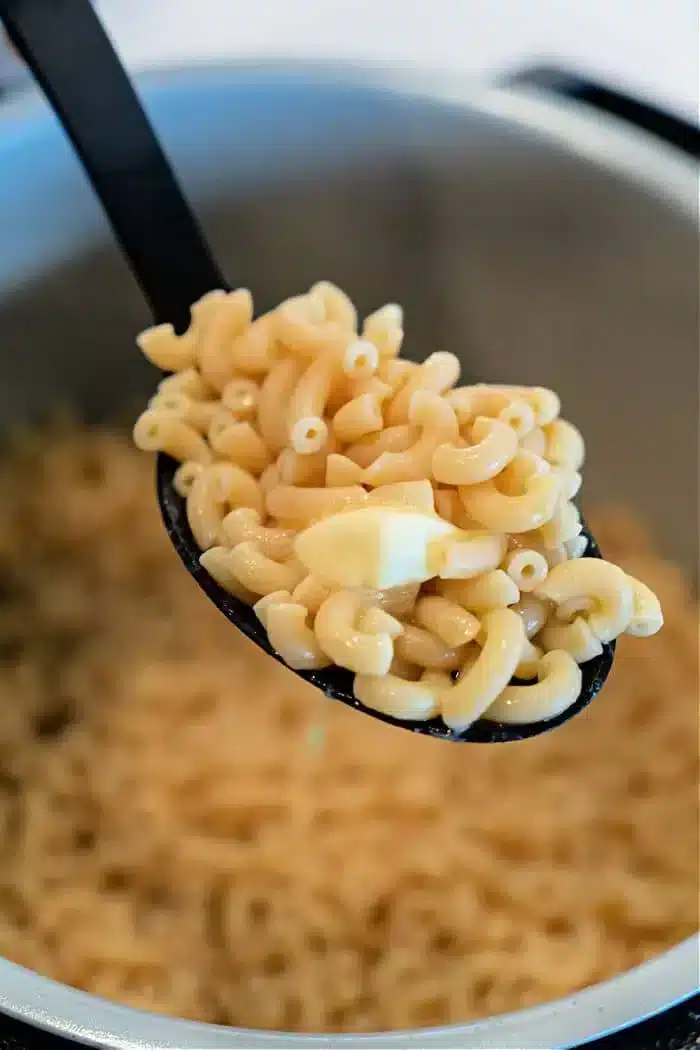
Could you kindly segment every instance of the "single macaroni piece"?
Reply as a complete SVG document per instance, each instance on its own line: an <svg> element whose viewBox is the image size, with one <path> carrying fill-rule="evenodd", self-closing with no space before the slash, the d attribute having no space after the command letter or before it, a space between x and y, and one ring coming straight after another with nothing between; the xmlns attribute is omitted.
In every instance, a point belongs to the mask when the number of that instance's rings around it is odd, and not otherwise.
<svg viewBox="0 0 700 1050"><path fill-rule="evenodd" d="M437 637L449 648L456 649L475 639L480 629L480 622L475 616L456 603L437 595L426 595L418 600L415 605L415 618L417 623Z"/></svg>
<svg viewBox="0 0 700 1050"><path fill-rule="evenodd" d="M243 585L233 571L231 561L232 549L222 546L216 546L208 549L201 554L199 560L201 565L218 584L226 591L235 597L249 605L254 603L257 596L253 592Z"/></svg>
<svg viewBox="0 0 700 1050"><path fill-rule="evenodd" d="M379 366L379 352L376 346L368 340L359 340L349 344L345 351L342 361L342 367L345 374L352 379L363 379L373 376Z"/></svg>
<svg viewBox="0 0 700 1050"><path fill-rule="evenodd" d="M366 437L351 445L345 450L345 454L363 468L368 467L385 453L396 453L405 451L414 445L418 438L420 433L418 428L410 425L401 425L396 427L387 427L378 434Z"/></svg>
<svg viewBox="0 0 700 1050"><path fill-rule="evenodd" d="M444 722L455 731L462 732L484 715L507 686L514 674L523 652L525 637L522 619L510 609L499 609L486 614L483 621L485 636L484 644L478 656L470 667L464 671L457 682L447 688L439 697L440 711Z"/></svg>
<svg viewBox="0 0 700 1050"><path fill-rule="evenodd" d="M228 382L222 391L221 400L224 407L229 410L233 417L238 420L254 420L258 407L258 403L260 392L260 386L253 379L237 377Z"/></svg>
<svg viewBox="0 0 700 1050"><path fill-rule="evenodd" d="M264 553L259 542L253 541L245 541L232 548L230 555L230 564L231 572L241 584L254 594L264 596L274 592L283 590L291 592L303 578L305 574L303 567L292 557L285 560L276 561Z"/></svg>
<svg viewBox="0 0 700 1050"><path fill-rule="evenodd" d="M409 508L429 514L435 514L435 497L433 488L428 480L409 482L399 482L382 486L368 493L367 500L367 505L383 505Z"/></svg>
<svg viewBox="0 0 700 1050"><path fill-rule="evenodd" d="M486 417L478 417L471 426L470 440L474 443L465 447L459 447L455 444L442 444L434 450L431 467L432 475L439 483L454 485L471 485L493 479L513 459L518 450L518 441L516 433L510 426L500 420Z"/></svg>
<svg viewBox="0 0 700 1050"><path fill-rule="evenodd" d="M329 665L331 661L319 646L316 636L308 623L308 610L302 605L289 600L285 602L274 602L267 608L265 625L270 643L288 666L296 670L307 670L323 668Z"/></svg>
<svg viewBox="0 0 700 1050"><path fill-rule="evenodd" d="M400 636L395 639L395 652L398 658L422 668L450 671L456 671L461 665L461 658L463 654L460 647L449 646L430 630L410 623L406 623Z"/></svg>
<svg viewBox="0 0 700 1050"><path fill-rule="evenodd" d="M267 493L267 510L270 515L279 519L298 522L300 529L311 523L359 507L366 502L367 494L361 486L338 487L331 489L280 485Z"/></svg>
<svg viewBox="0 0 700 1050"><path fill-rule="evenodd" d="M440 546L440 557L438 575L443 579L464 580L482 576L498 568L506 552L506 538L499 534L481 530L463 530L456 536L447 538Z"/></svg>
<svg viewBox="0 0 700 1050"><path fill-rule="evenodd" d="M188 521L196 542L202 551L223 541L222 522L229 510L239 507L252 508L262 515L262 494L253 476L235 464L217 463L204 468L193 482L187 497L187 511Z"/></svg>
<svg viewBox="0 0 700 1050"><path fill-rule="evenodd" d="M639 637L646 637L656 634L662 628L664 620L659 600L649 587L639 580L628 575L627 579L632 589L633 595L633 612L630 621L625 630L627 634Z"/></svg>
<svg viewBox="0 0 700 1050"><path fill-rule="evenodd" d="M559 497L559 490L556 480L548 474L532 475L527 481L525 492L518 496L510 496L500 492L492 480L478 485L459 488L460 498L467 513L487 528L500 533L519 533L534 530L550 520L555 511Z"/></svg>
<svg viewBox="0 0 700 1050"><path fill-rule="evenodd" d="M523 622L527 639L531 639L538 634L550 617L552 610L551 604L526 592L511 608L520 616Z"/></svg>
<svg viewBox="0 0 700 1050"><path fill-rule="evenodd" d="M327 457L325 463L325 484L327 488L336 487L358 486L361 482L364 469L347 456L331 452Z"/></svg>
<svg viewBox="0 0 700 1050"><path fill-rule="evenodd" d="M283 560L290 557L293 552L295 534L293 530L283 529L262 525L260 512L248 507L240 507L227 514L222 520L221 531L232 548L243 542L250 541L257 543L264 554L274 560Z"/></svg>
<svg viewBox="0 0 700 1050"><path fill-rule="evenodd" d="M257 416L258 428L263 439L273 452L278 452L284 448L288 439L288 430L283 407L288 404L302 374L303 364L294 358L285 358L277 361L270 370L263 381L258 395Z"/></svg>
<svg viewBox="0 0 700 1050"><path fill-rule="evenodd" d="M209 433L210 445L219 458L227 459L248 471L255 476L259 476L270 464L270 450L250 422L229 420L228 425L220 426L218 420L214 420Z"/></svg>
<svg viewBox="0 0 700 1050"><path fill-rule="evenodd" d="M192 461L205 465L210 464L213 459L212 451L200 433L177 415L166 411L147 409L138 419L133 430L133 440L137 447L144 451L163 452L179 462Z"/></svg>
<svg viewBox="0 0 700 1050"><path fill-rule="evenodd" d="M546 457L552 464L574 471L580 471L585 458L585 448L582 436L576 427L563 419L555 419L547 424L544 429L547 441L546 448Z"/></svg>
<svg viewBox="0 0 700 1050"><path fill-rule="evenodd" d="M545 557L538 551L527 549L513 550L507 557L505 563L505 570L517 586L520 592L526 592L534 590L545 580L549 571L549 566Z"/></svg>
<svg viewBox="0 0 700 1050"><path fill-rule="evenodd" d="M324 308L324 315L323 320L334 323L350 333L355 333L357 329L358 318L356 309L349 296L334 284L327 281L320 281L313 285L308 295L313 299L320 300Z"/></svg>
<svg viewBox="0 0 700 1050"><path fill-rule="evenodd" d="M394 640L390 632L378 633L361 631L356 624L360 614L366 612L359 594L346 590L339 590L329 596L319 609L315 617L314 628L319 645L334 663L362 675L387 675L394 653Z"/></svg>
<svg viewBox="0 0 700 1050"><path fill-rule="evenodd" d="M547 623L542 629L538 639L545 651L553 651L560 650L568 652L573 659L579 664L584 663L600 655L603 650L602 644L591 628L587 620L578 615L571 623L561 622L554 618Z"/></svg>
<svg viewBox="0 0 700 1050"><path fill-rule="evenodd" d="M173 477L173 486L175 490L181 497L186 498L190 491L194 482L203 469L203 465L194 461L186 461L180 465Z"/></svg>
<svg viewBox="0 0 700 1050"><path fill-rule="evenodd" d="M545 582L537 589L537 594L553 602L558 606L567 601L591 601L591 607L586 616L591 629L603 643L609 642L627 630L632 620L634 609L634 591L631 581L619 567L597 558L580 558L552 568Z"/></svg>
<svg viewBox="0 0 700 1050"><path fill-rule="evenodd" d="M370 434L380 431L383 427L383 422L381 406L375 394L366 393L348 402L337 411L333 418L332 426L336 437L341 441L347 443L354 442Z"/></svg>
<svg viewBox="0 0 700 1050"><path fill-rule="evenodd" d="M560 416L560 398L548 388L481 384L458 387L460 359L450 352L433 353L421 364L401 359L403 310L390 302L366 317L360 329L354 302L332 282L322 281L255 319L249 290L211 291L192 306L189 330L178 335L170 324L154 326L137 337L144 355L167 374L133 429L138 448L167 454L178 462L172 484L185 505L203 569L228 593L253 606L273 649L289 667L304 671L336 665L354 673L357 701L393 719L438 719L460 733L480 718L517 723L554 718L576 700L582 687L579 665L601 655L604 645L622 633L648 637L664 624L659 602L649 588L611 563L585 556L588 543L574 499L580 490L585 448L579 430Z"/></svg>
<svg viewBox="0 0 700 1050"><path fill-rule="evenodd" d="M363 337L373 343L377 348L381 358L394 358L399 354L403 339L403 312L400 306L393 304L387 304L376 311L365 319L363 327Z"/></svg>
<svg viewBox="0 0 700 1050"><path fill-rule="evenodd" d="M367 675L356 675L354 682L354 695L365 707L399 720L426 721L436 717L439 712L439 697L450 684L449 676L432 671L424 673L418 681L390 672L382 677Z"/></svg>
<svg viewBox="0 0 700 1050"><path fill-rule="evenodd" d="M519 439L526 437L535 427L535 412L531 404L521 398L517 398L500 411L498 416L499 420L511 427Z"/></svg>
<svg viewBox="0 0 700 1050"><path fill-rule="evenodd" d="M420 513L401 507L368 506L361 509L333 515L302 532L296 539L296 554L308 570L329 584L344 587L382 589L428 580L436 575L433 553L435 542L458 532L455 528L435 515ZM268 509L279 516L276 503L270 504L274 491L268 498ZM339 489L326 490L326 495L344 491Z"/></svg>
<svg viewBox="0 0 700 1050"><path fill-rule="evenodd" d="M387 423L392 426L407 422L410 418L410 408L413 396L418 391L432 392L439 395L452 387L459 377L460 371L460 361L453 353L437 352L430 355L408 379L406 383L397 393L388 408Z"/></svg>
<svg viewBox="0 0 700 1050"><path fill-rule="evenodd" d="M507 685L486 712L486 719L511 724L528 724L557 717L575 703L581 692L582 674L578 665L568 652L552 651L543 655L538 668L536 685Z"/></svg>
<svg viewBox="0 0 700 1050"><path fill-rule="evenodd" d="M478 614L484 612L514 605L520 599L520 591L511 577L499 568L471 579L459 580L441 580L438 585L439 593L444 597L456 602L466 609Z"/></svg>
<svg viewBox="0 0 700 1050"><path fill-rule="evenodd" d="M146 330L137 337L136 341L139 348L146 358L163 371L170 372L178 372L191 369L196 360L196 341L193 333L189 330L179 337L171 324L162 324Z"/></svg>
<svg viewBox="0 0 700 1050"><path fill-rule="evenodd" d="M235 349L237 339L250 327L253 315L253 303L251 293L246 289L238 289L222 297L212 301L206 323L197 343L198 366L204 380L209 386L221 392L233 376L235 368L239 367L239 362L236 358Z"/></svg>
<svg viewBox="0 0 700 1050"><path fill-rule="evenodd" d="M366 469L363 478L364 484L373 487L404 481L422 480L430 477L434 452L440 444L454 441L458 435L458 427L455 413L444 398L430 391L419 389L411 397L409 413L410 423L421 428L420 438L404 452L384 452Z"/></svg>

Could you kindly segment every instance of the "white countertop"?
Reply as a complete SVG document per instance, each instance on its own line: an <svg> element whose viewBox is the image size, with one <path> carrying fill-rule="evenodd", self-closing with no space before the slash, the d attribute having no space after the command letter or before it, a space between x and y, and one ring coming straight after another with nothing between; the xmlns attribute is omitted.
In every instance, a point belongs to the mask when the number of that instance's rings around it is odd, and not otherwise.
<svg viewBox="0 0 700 1050"><path fill-rule="evenodd" d="M98 0L98 5L127 63L136 68L186 61L255 55L359 58L412 62L427 67L483 75L535 61L553 60L655 101L697 122L698 118L700 5L697 0L255 0L246 4L235 0Z"/></svg>

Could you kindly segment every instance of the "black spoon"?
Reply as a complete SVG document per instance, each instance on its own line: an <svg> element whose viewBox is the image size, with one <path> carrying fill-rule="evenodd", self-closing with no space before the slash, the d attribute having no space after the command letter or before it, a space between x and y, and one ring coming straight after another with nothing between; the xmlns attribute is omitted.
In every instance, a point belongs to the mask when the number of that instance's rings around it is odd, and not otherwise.
<svg viewBox="0 0 700 1050"><path fill-rule="evenodd" d="M13 44L34 75L68 134L158 323L171 322L179 332L186 330L190 319L189 306L210 290L227 286L125 72L89 0L0 0L0 17ZM599 692L612 666L615 643L605 646L602 655L582 666L583 684L578 701L557 718L522 726L480 720L460 735L436 719L426 722L399 721L366 708L353 697L351 672L337 669L297 673L329 696L374 717L405 729L448 740L496 743L536 736L569 720L589 704ZM278 659L252 609L223 590L199 564L199 551L189 528L184 501L173 489L173 476L178 464L161 453L157 463L157 494L167 532L185 567L225 616L263 650ZM586 529L589 556L600 557L600 551Z"/></svg>

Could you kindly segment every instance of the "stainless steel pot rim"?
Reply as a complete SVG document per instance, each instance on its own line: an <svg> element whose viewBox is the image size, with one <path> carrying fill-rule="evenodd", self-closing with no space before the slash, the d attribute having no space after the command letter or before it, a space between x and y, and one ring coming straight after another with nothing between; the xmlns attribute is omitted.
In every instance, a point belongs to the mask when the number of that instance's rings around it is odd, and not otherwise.
<svg viewBox="0 0 700 1050"><path fill-rule="evenodd" d="M550 1004L464 1026L369 1036L302 1036L218 1027L157 1016L105 1001L54 982L0 958L0 1010L20 1020L103 1050L275 1050L316 1050L333 1045L343 1050L457 1048L461 1050L557 1050L582 1044L673 1006L697 992L699 939L696 935L646 964L605 983ZM584 105L522 88L487 88L460 77L368 64L319 62L314 60L264 60L162 69L138 74L145 91L220 83L234 74L263 82L273 75L278 81L287 76L310 83L370 87L459 107L467 104L489 116L515 124L639 185L697 223L697 165L678 151L615 118L592 112ZM41 136L48 116L33 92L25 92L0 106L0 132L6 120Z"/></svg>

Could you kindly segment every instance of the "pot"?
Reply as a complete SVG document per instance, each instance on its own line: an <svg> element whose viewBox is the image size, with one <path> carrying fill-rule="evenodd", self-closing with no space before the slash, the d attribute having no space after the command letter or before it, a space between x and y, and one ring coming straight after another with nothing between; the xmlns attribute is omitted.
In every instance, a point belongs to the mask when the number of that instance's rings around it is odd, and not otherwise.
<svg viewBox="0 0 700 1050"><path fill-rule="evenodd" d="M584 424L589 450L586 498L628 503L652 524L668 553L694 572L697 567L697 309L698 303L697 130L607 90L543 69L490 88L383 68L261 63L165 71L139 78L144 98L231 282L251 286L263 310L324 276L346 288L364 311L391 299L407 305L410 356L445 347L462 354L467 378L550 384L562 394L569 417ZM132 348L134 333L149 324L146 308L63 135L43 102L30 92L0 105L0 426L35 418L57 402L78 404L88 419L102 419L149 394L153 373ZM0 959L0 1047L57 1049L78 1045L125 1050L233 1050L237 1048L459 1048L467 1050L688 1047L699 1032L698 943L694 937L632 972L552 1004L460 1027L372 1036L302 1036L228 1029L157 1017L87 996Z"/></svg>

